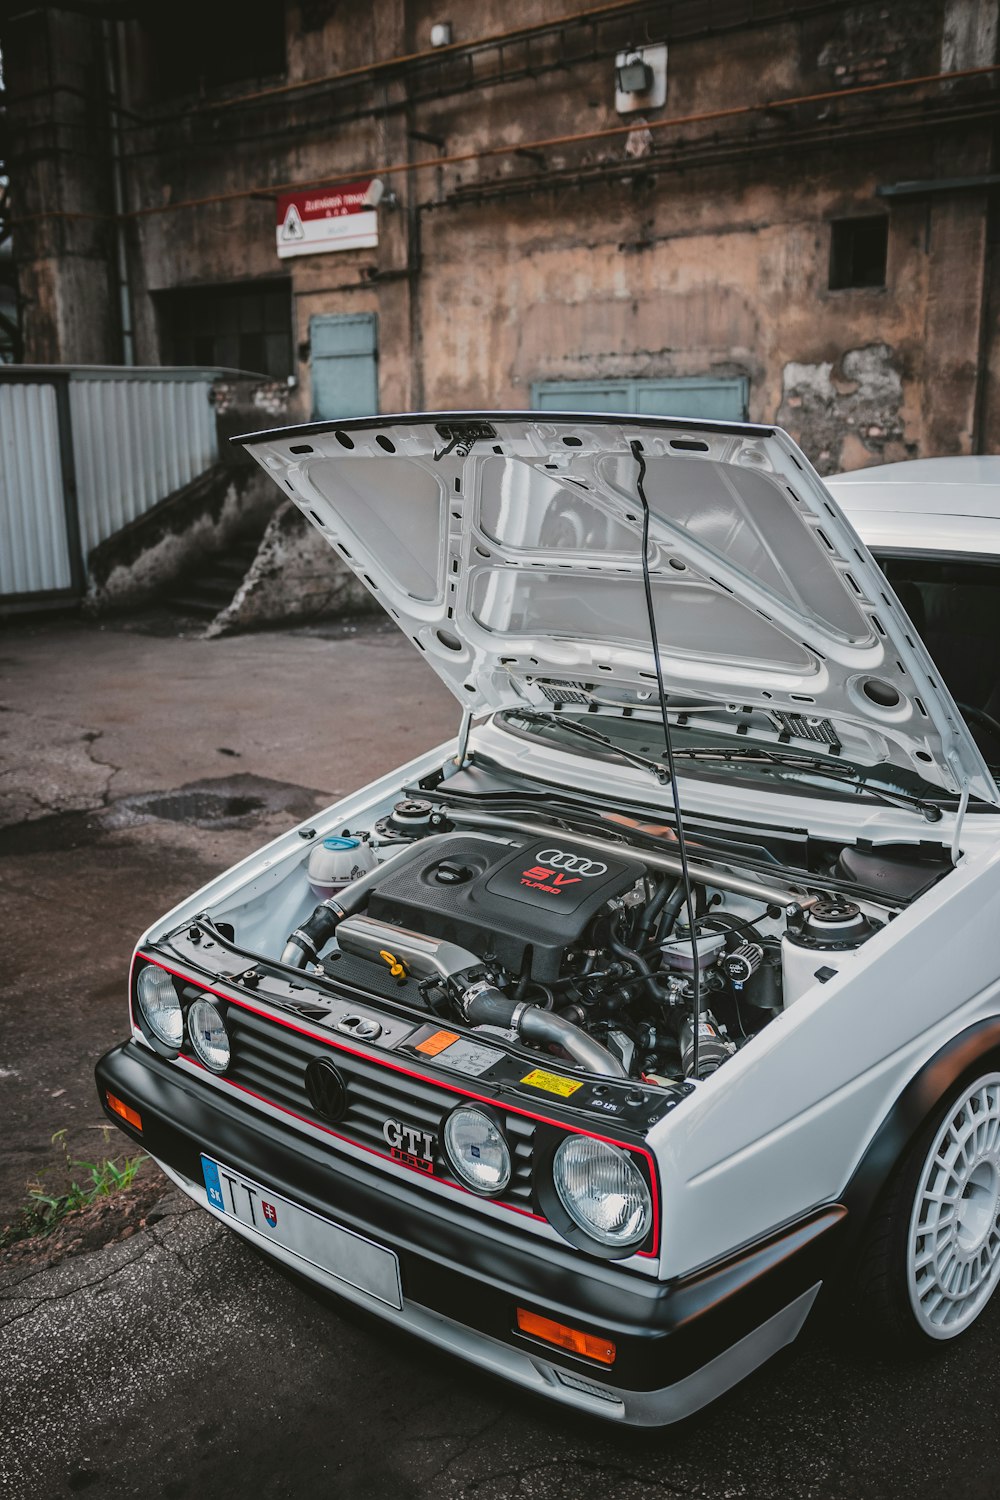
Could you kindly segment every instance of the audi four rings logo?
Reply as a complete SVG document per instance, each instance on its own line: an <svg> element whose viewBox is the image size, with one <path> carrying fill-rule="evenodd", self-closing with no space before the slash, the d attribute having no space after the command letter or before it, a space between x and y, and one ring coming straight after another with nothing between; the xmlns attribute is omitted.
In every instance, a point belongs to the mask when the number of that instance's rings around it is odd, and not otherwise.
<svg viewBox="0 0 1000 1500"><path fill-rule="evenodd" d="M559 849L550 849L539 853L537 859L539 864L585 877L595 877L607 873L608 866L603 863Z"/></svg>

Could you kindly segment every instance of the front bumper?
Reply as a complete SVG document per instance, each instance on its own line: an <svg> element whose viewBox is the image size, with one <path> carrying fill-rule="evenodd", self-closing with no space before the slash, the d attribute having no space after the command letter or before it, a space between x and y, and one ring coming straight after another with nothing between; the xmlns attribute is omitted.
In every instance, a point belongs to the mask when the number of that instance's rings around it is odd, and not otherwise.
<svg viewBox="0 0 1000 1500"><path fill-rule="evenodd" d="M108 1117L148 1151L189 1195L208 1208L199 1162L202 1152L325 1217L397 1253L403 1288L403 1310L392 1309L308 1264L228 1214L217 1214L227 1225L321 1285L504 1378L581 1410L636 1425L657 1426L681 1419L719 1396L797 1335L832 1264L846 1210L831 1204L728 1259L666 1284L552 1244L437 1198L420 1186L337 1152L305 1131L262 1114L251 1103L213 1090L132 1041L109 1052L97 1065L97 1084ZM515 1330L516 1306L614 1339L618 1353L612 1371L541 1344ZM141 1134L106 1109L107 1090L141 1113Z"/></svg>

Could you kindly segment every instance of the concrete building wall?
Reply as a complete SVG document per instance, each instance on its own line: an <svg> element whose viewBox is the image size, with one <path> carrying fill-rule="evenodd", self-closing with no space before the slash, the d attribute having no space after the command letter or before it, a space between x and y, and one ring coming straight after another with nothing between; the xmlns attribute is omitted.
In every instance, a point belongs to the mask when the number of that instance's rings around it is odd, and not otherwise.
<svg viewBox="0 0 1000 1500"><path fill-rule="evenodd" d="M136 359L164 358L162 295L178 288L288 279L296 382L290 414L307 420L313 410L311 316L370 313L378 319L380 409L530 406L535 382L723 374L749 379L749 417L786 425L823 471L921 455L990 450L1000 445L1000 281L994 211L998 85L991 73L898 88L884 86L997 63L997 0L912 0L724 6L640 5L561 23L572 7L547 0L488 0L455 13L455 50L424 58L441 7L428 0L286 0L284 74L171 99L140 21L117 25L124 105L125 220ZM26 325L30 357L104 358L114 329L111 222L94 216L76 230L89 253L62 256L54 222L28 219L16 240L23 284L38 305ZM378 248L277 260L274 242L275 193L284 186L437 159L443 164L384 175L399 203L380 208ZM829 288L832 222L871 215L889 220L885 286ZM634 116L615 113L614 51L640 41L668 43L667 103ZM82 201L95 216L107 207L97 148L91 171L58 162L48 203ZM72 67L100 40L95 22L49 12L51 67ZM26 41L9 65L14 96L43 66ZM877 189L914 181L932 184L908 196L880 196ZM503 34L506 41L468 50L470 42Z"/></svg>
<svg viewBox="0 0 1000 1500"><path fill-rule="evenodd" d="M25 362L117 362L121 357L121 332L115 299L113 206L107 146L105 33L100 25L78 13L23 7L23 13L3 23L0 33L6 86L16 98L7 126L9 172L16 183L11 189Z"/></svg>

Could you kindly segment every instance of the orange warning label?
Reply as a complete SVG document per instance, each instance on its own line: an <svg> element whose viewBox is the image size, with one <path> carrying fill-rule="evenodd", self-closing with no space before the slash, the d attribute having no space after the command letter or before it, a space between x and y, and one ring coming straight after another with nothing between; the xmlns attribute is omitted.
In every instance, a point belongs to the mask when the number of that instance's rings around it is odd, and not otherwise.
<svg viewBox="0 0 1000 1500"><path fill-rule="evenodd" d="M435 1056L459 1040L459 1034L444 1030L439 1030L416 1046L414 1050L429 1056Z"/></svg>

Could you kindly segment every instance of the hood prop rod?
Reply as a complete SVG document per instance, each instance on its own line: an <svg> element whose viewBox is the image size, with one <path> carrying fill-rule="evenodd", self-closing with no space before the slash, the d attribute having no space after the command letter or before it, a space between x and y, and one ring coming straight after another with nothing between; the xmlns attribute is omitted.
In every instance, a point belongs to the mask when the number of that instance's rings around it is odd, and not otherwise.
<svg viewBox="0 0 1000 1500"><path fill-rule="evenodd" d="M650 577L649 558L650 509L644 487L646 463L641 442L634 438L629 445L638 467L636 490L642 509L641 562L646 611L656 679L658 697L674 816L677 850L691 945L692 1020L693 1024L690 1077L699 1078L702 998L701 968L699 959L695 904L677 781L674 755Z"/></svg>

